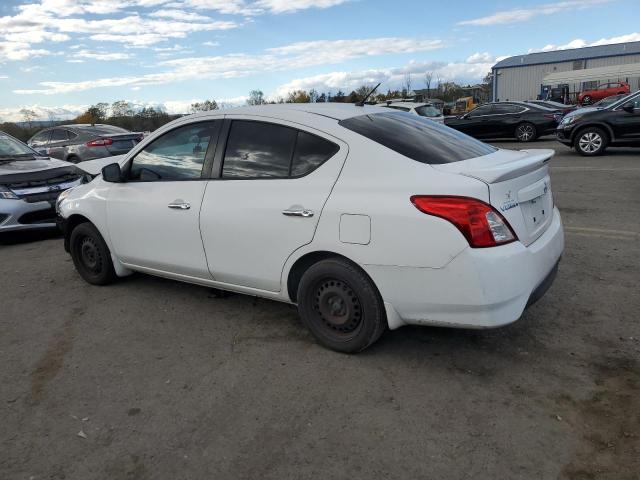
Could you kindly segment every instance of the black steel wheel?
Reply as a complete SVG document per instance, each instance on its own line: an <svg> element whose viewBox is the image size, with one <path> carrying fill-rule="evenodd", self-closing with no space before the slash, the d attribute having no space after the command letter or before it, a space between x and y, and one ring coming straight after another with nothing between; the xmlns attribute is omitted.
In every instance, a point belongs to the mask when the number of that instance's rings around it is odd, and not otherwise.
<svg viewBox="0 0 640 480"><path fill-rule="evenodd" d="M387 326L386 316L382 299L370 278L358 267L343 259L336 258L321 261L311 266L303 275L298 288L298 307L302 320L320 343L334 350L349 353L361 351L376 341Z"/></svg>
<svg viewBox="0 0 640 480"><path fill-rule="evenodd" d="M516 128L515 135L518 141L523 142L529 142L535 140L537 137L537 130L534 124L527 122L519 124Z"/></svg>
<svg viewBox="0 0 640 480"><path fill-rule="evenodd" d="M89 222L78 224L73 230L70 237L70 252L76 269L85 281L91 284L98 285L105 285L115 280L116 276L111 258L110 252L104 240L96 228Z"/></svg>

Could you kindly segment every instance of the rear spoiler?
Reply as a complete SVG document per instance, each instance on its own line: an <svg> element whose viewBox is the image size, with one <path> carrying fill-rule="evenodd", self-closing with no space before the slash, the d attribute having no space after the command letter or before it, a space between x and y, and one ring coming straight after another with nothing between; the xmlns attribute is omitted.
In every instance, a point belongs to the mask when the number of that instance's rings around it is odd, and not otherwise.
<svg viewBox="0 0 640 480"><path fill-rule="evenodd" d="M539 169L546 165L556 152L550 149L533 149L529 150L513 151L500 150L491 154L453 163L430 165L439 170L463 175L478 179L488 184L496 183L518 177Z"/></svg>

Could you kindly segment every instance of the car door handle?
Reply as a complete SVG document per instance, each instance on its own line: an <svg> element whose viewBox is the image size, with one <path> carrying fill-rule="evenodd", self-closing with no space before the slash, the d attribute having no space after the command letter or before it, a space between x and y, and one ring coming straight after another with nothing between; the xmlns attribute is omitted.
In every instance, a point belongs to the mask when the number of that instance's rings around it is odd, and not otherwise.
<svg viewBox="0 0 640 480"><path fill-rule="evenodd" d="M315 213L311 210L302 208L290 208L292 209L287 209L282 211L282 214L286 216L312 217Z"/></svg>
<svg viewBox="0 0 640 480"><path fill-rule="evenodd" d="M171 202L173 203L168 204L168 208L182 210L186 210L190 209L191 205L189 203L185 202L177 201Z"/></svg>

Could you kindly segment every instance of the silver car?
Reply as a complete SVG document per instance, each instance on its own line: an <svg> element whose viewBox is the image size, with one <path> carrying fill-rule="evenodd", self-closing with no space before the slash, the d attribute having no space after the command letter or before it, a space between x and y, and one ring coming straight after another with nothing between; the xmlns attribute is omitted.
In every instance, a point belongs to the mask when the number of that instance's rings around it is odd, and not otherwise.
<svg viewBox="0 0 640 480"><path fill-rule="evenodd" d="M29 146L44 155L74 163L117 155L125 154L143 138L143 134L129 131L116 126L101 124L71 124L69 125L62 125L42 130L35 135L27 142Z"/></svg>
<svg viewBox="0 0 640 480"><path fill-rule="evenodd" d="M56 226L55 202L61 192L84 182L87 175L71 163L43 156L23 143L7 134L0 132L0 232L52 227Z"/></svg>

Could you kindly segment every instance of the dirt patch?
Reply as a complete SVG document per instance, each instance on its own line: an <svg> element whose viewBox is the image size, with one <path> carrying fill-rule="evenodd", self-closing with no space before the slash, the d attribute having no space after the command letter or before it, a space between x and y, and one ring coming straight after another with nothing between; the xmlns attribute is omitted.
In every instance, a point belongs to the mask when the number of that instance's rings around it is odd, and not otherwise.
<svg viewBox="0 0 640 480"><path fill-rule="evenodd" d="M73 311L72 316L66 320L61 331L54 336L50 342L47 349L37 362L34 369L31 374L31 400L34 404L38 404L42 399L46 385L55 378L63 367L65 355L70 351L73 345L75 319L83 312L77 309Z"/></svg>
<svg viewBox="0 0 640 480"><path fill-rule="evenodd" d="M594 372L595 389L591 397L585 400L577 400L569 395L564 395L556 399L566 412L567 419L580 433L582 437L581 446L570 463L563 468L561 478L573 480L609 479L622 480L640 480L640 366L636 360L621 358L608 358L602 362L590 365Z"/></svg>

